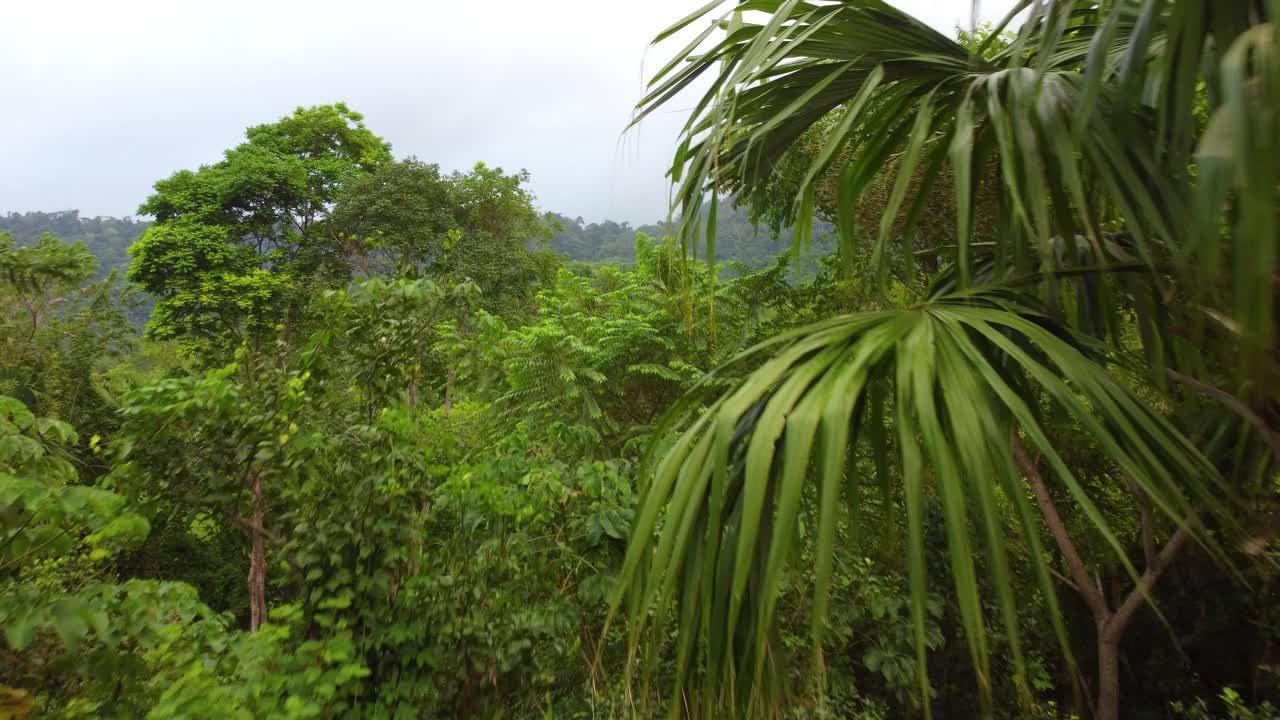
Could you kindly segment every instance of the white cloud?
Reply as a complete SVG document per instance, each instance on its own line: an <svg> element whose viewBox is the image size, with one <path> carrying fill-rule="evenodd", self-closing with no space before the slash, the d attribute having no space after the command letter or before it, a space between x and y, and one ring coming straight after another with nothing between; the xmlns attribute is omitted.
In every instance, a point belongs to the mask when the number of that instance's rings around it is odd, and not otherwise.
<svg viewBox="0 0 1280 720"><path fill-rule="evenodd" d="M414 155L447 168L465 168L477 161L530 171L542 207L592 219L652 220L664 213L668 190L663 176L683 114L659 112L624 137L621 133L642 90L642 67L653 71L674 47L648 48L650 38L703 0L490 0L483 2L380 0L222 0L215 2L161 0L47 0L40 2L9 1L0 6L0 97L6 99L0 117L0 211L77 208L88 214L131 214L157 180L176 170L218 160L221 151L239 142L245 127L274 120L297 106L342 100L363 113L370 128L391 141L398 156ZM897 4L944 31L968 23L970 0L898 0ZM990 18L1007 8L1011 0L986 0L983 15Z"/></svg>

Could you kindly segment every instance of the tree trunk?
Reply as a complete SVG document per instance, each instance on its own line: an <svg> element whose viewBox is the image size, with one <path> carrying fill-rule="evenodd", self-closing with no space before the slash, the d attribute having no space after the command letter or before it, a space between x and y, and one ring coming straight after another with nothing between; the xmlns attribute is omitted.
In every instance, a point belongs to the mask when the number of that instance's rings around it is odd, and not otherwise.
<svg viewBox="0 0 1280 720"><path fill-rule="evenodd" d="M1118 638L1109 638L1105 624L1100 624L1097 631L1098 655L1098 704L1096 710L1096 720L1120 720L1120 700L1119 645Z"/></svg>
<svg viewBox="0 0 1280 720"><path fill-rule="evenodd" d="M248 577L248 583L250 614L250 631L255 631L266 621L265 580L266 572L263 499L261 476L255 472L251 476L252 507L250 567Z"/></svg>
<svg viewBox="0 0 1280 720"><path fill-rule="evenodd" d="M449 418L453 402L453 388L456 378L456 373L451 367L447 372L446 385L444 403L444 417Z"/></svg>
<svg viewBox="0 0 1280 720"><path fill-rule="evenodd" d="M1104 592L1100 581L1092 579L1067 530L1049 490L1034 461L1030 458L1015 432L1012 437L1015 460L1031 487L1042 513L1043 518L1070 572L1070 578L1060 578L1080 596L1093 617L1096 625L1098 654L1098 699L1094 714L1096 720L1120 720L1120 639L1139 609L1144 606L1157 582L1192 535L1191 527L1198 517L1196 511L1180 524L1160 551L1155 554L1151 528L1152 518L1148 513L1141 516L1147 569L1114 612ZM1131 486L1140 505L1146 500L1135 485Z"/></svg>

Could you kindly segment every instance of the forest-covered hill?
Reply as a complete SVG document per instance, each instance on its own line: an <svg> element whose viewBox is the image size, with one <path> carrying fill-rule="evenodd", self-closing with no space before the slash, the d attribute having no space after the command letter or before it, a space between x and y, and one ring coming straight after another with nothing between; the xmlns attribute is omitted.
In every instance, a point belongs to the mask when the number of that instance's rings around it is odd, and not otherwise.
<svg viewBox="0 0 1280 720"><path fill-rule="evenodd" d="M129 217L119 218L105 216L83 217L78 210L11 212L0 216L0 233L11 233L19 247L34 245L43 233L49 233L67 242L80 241L99 262L96 279L104 278L117 268L123 276L129 265L128 249L149 225L149 221ZM547 243L553 251L579 261L629 265L635 262L635 244L638 231L657 239L671 232L665 221L634 226L628 221L605 220L598 223L585 222L582 218L551 212L546 216L553 233ZM747 211L722 201L717 217L718 262L739 263L751 269L762 269L793 247L790 228L777 233L764 226L754 227ZM811 256L818 257L834 250L833 227L816 221ZM812 272L812 258L806 258L798 266Z"/></svg>
<svg viewBox="0 0 1280 720"><path fill-rule="evenodd" d="M19 247L34 245L44 233L49 233L67 242L81 241L98 260L98 279L105 277L114 269L126 270L129 262L127 249L149 225L148 221L128 217L120 218L99 216L90 218L81 216L79 210L64 210L49 212L10 212L0 216L0 232L11 233Z"/></svg>
<svg viewBox="0 0 1280 720"><path fill-rule="evenodd" d="M672 232L665 220L633 227L630 223L607 220L597 223L588 223L581 218L552 213L550 217L556 232L549 242L552 249L577 260L626 264L634 262L634 247L637 231L658 239ZM793 247L791 229L775 233L763 224L758 227L751 223L749 212L723 200L717 212L717 262L739 263L755 270L771 265L777 257ZM815 221L814 240L811 251L815 257L834 251L833 228L825 223Z"/></svg>
<svg viewBox="0 0 1280 720"><path fill-rule="evenodd" d="M47 233L68 243L81 242L96 261L96 266L89 279L93 281L102 281L118 270L118 280L113 292L117 294L126 288L125 276L129 265L128 249L149 226L150 222L129 217L119 218L107 216L83 217L77 209L57 211L9 212L0 216L0 234L8 234L13 237L18 247L32 247ZM123 310L131 326L140 331L148 321L155 299L145 293L133 291Z"/></svg>

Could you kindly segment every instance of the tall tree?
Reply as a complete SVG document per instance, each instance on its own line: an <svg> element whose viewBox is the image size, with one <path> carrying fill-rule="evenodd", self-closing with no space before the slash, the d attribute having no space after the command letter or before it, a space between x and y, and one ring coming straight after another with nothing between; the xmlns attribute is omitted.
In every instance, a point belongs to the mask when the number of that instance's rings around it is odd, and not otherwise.
<svg viewBox="0 0 1280 720"><path fill-rule="evenodd" d="M268 546L277 542L276 524L281 495L296 482L300 462L293 456L299 416L308 401L308 373L291 366L284 354L273 357L243 349L236 352L236 362L201 375L166 378L135 390L121 411L124 421L117 444L117 483L145 499L155 514L165 514L175 527L188 527L200 517L214 518L215 528L241 530L247 547L249 628L256 631L267 619Z"/></svg>
<svg viewBox="0 0 1280 720"><path fill-rule="evenodd" d="M481 303L486 309L503 314L531 312L536 288L551 283L558 260L542 246L549 234L545 222L534 207L534 198L527 188L528 172L510 173L478 163L471 171L442 174L437 166L411 158L385 167L352 183L340 197L332 219L332 229L340 245L350 253L352 265L369 273L405 271L411 274L427 274L457 282L467 277L482 289Z"/></svg>
<svg viewBox="0 0 1280 720"><path fill-rule="evenodd" d="M823 143L796 183L791 215L810 218L821 178L834 171L842 252L870 254L877 284L917 295L905 309L835 317L757 348L761 367L701 412L690 407L688 430L658 464L637 519L622 580L634 588L634 642L642 639L651 606L678 605L680 702L701 714L767 715L777 708L780 653L771 638L781 579L793 558L801 498L809 491L821 498L815 545L814 644L818 646L826 622L839 499L862 479L845 461L853 449L870 446L880 482L901 484L920 680L925 683L925 501L939 504L947 529L949 566L979 689L991 688L989 622L1002 627L1020 684L1025 672L1006 547L1011 532L1033 548L1042 546L1045 525L1096 619L1096 717L1113 720L1120 715L1119 639L1136 609L1147 603L1168 561L1194 537L1225 562L1201 525L1208 516L1224 531L1237 530L1240 492L1263 483L1275 466L1277 402L1275 320L1278 239L1275 223L1280 56L1273 52L1275 5L1261 2L1020 0L1004 23L1028 12L1017 38L1000 52L966 48L889 5L873 0L815 4L772 2L759 22L747 22L733 6L659 72L637 115L644 118L705 72L712 82L690 117L672 168L686 231L715 221L701 212L731 190L753 199L775 179L803 134L824 121ZM1064 458L1063 444L1086 440L1109 463L1104 483L1128 489L1148 512L1149 548L1162 531L1168 542L1138 571L1097 496ZM1113 606L1090 585L1057 506L1070 505L1133 578L1137 589ZM946 167L956 216L950 238L915 233ZM1037 550L1031 556L1070 663L1050 565ZM1141 336L1143 401L1116 365L1131 364L1125 341ZM876 223L865 236L857 223L861 199L878 186L886 191ZM978 594L984 568L996 593L990 618ZM713 1L660 36L665 38L724 5Z"/></svg>
<svg viewBox="0 0 1280 720"><path fill-rule="evenodd" d="M225 153L223 161L194 170L183 170L155 184L155 192L138 210L156 221L131 249L133 260L129 277L160 298L146 332L153 337L184 337L196 340L242 339L290 317L307 288L350 275L323 226L343 186L391 161L390 146L364 126L362 116L340 103L299 109L279 121L247 129L247 141Z"/></svg>
<svg viewBox="0 0 1280 720"><path fill-rule="evenodd" d="M388 164L376 171L351 183L341 194L334 212L333 230L350 257L352 265L364 275L391 274L401 269L415 275L428 271L444 252L450 230L457 229L450 178L441 172L438 165L425 163L412 158Z"/></svg>

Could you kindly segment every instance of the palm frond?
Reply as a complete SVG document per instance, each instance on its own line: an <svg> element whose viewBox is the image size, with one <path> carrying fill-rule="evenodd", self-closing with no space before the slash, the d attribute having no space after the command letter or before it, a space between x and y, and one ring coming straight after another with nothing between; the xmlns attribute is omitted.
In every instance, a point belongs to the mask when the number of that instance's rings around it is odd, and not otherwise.
<svg viewBox="0 0 1280 720"><path fill-rule="evenodd" d="M1000 184L997 232L989 237L1006 272L1053 271L1050 238L1082 236L1097 245L1101 233L1120 228L1134 239L1134 249L1165 294L1188 293L1240 322L1255 347L1268 348L1274 333L1271 268L1275 268L1277 237L1268 215L1274 206L1276 122L1269 111L1277 85L1269 6L1262 2L1124 0L1102 4L1080 0L1024 0L1013 9L1029 13L1016 41L988 61L879 0L845 0L833 3L772 2L734 5L717 22L744 8L770 12L757 23L739 23L718 42L707 36L678 52L637 108L639 120L710 71L714 79L692 112L671 169L684 235L691 239L706 220L707 194L758 197L773 185L799 137L821 125L827 131L821 148L798 179L791 211L805 236L817 186L831 175L839 178L838 216L843 252L850 253L867 233L882 278L889 263L912 263L912 232L936 174L943 169L954 177L957 238L937 255L959 266L963 285L974 259L975 215L983 182ZM879 228L857 228L858 204L887 171L895 175ZM1238 225L1234 243L1222 243L1222 223ZM911 177L922 177L909 208L903 207ZM1213 119L1197 151L1205 112Z"/></svg>
<svg viewBox="0 0 1280 720"><path fill-rule="evenodd" d="M1253 482L1274 468L1270 414L1280 397L1274 342L1280 236L1276 229L1280 80L1274 0L1113 0L1021 0L1001 26L1026 17L1009 47L972 52L881 0L751 0L733 5L704 33L661 70L637 112L641 119L711 71L711 84L694 107L671 166L683 237L696 243L707 196L775 197L781 177L791 184L790 216L808 223L819 195L833 199L844 254L868 248L881 286L891 270L935 275L925 302L905 310L839 317L768 341L745 356L760 366L706 407L692 399L671 423L686 429L652 469L620 581L630 594L633 644L656 623L676 630L679 708L703 715L768 713L788 659L773 637L781 581L798 548L797 527L806 493L817 498L813 643L816 653L825 627L837 526L857 521L856 492L864 479L901 492L921 683L924 677L925 511L937 506L946 525L948 564L979 687L992 687L986 622L999 623L1021 683L1024 670L999 510L1013 511L1048 602L1055 597L1040 546L1041 526L1014 461L1015 442L1036 447L1062 491L1131 573L1120 542L1047 431L1043 411L1065 419L1165 517L1184 527L1201 511L1229 522L1235 495L1219 479L1227 454L1246 459ZM1128 328L1140 334L1149 366L1144 377L1168 407L1139 400L1094 341ZM954 237L921 239L913 231L947 175L955 211ZM1228 431L1191 421L1203 398L1188 401L1186 388L1206 389L1235 415ZM873 191L882 193L882 215L871 228L857 227L858 209ZM990 618L978 599L989 579L997 612ZM757 22L726 22L745 9L765 12ZM821 138L808 156L797 150L813 132ZM1199 448L1166 417L1166 410L1188 429ZM1050 613L1069 658L1057 607ZM994 212L994 222L978 222L979 210ZM1168 376L1184 389L1165 393ZM714 373L702 386L721 388Z"/></svg>
<svg viewBox="0 0 1280 720"><path fill-rule="evenodd" d="M948 531L950 567L979 686L990 689L987 634L974 557L983 556L1016 667L1022 672L1016 607L1000 519L1004 508L1015 508L1025 542L1038 549L1042 532L1012 458L1011 432L1019 432L1042 454L1057 481L1127 567L1124 551L1104 516L1056 448L1035 409L1043 400L1075 421L1123 477L1136 483L1166 515L1181 522L1197 507L1220 507L1212 467L1165 419L1113 378L1075 339L1043 315L1000 294L968 294L935 300L918 308L841 317L792 334L773 347L772 357L703 413L690 409L692 424L660 462L646 490L620 580L634 588L632 638L637 643L670 618L677 636L682 698L703 697L702 715L761 708L787 660L770 639L784 571L796 555L802 496L813 491L820 499L815 539L814 649L819 648L829 605L832 556L841 504L855 501L847 489L866 480L900 484L908 518L908 558L917 631L923 632L926 577L922 523L926 495L940 504ZM866 455L877 432L887 432L896 440L897 457L873 471L846 458ZM895 426L871 428L862 413L885 397L892 398ZM1046 564L1034 567L1050 603L1055 596ZM1030 379L1024 387L1008 380L1011 375ZM716 688L709 698L691 689Z"/></svg>

